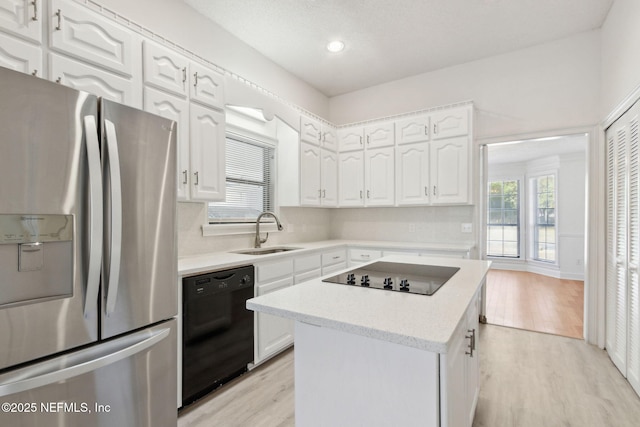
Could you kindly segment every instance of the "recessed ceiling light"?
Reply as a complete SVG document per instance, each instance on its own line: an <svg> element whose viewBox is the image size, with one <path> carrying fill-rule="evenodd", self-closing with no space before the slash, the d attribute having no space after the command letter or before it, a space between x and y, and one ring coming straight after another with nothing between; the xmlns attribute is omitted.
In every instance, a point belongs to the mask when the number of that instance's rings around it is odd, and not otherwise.
<svg viewBox="0 0 640 427"><path fill-rule="evenodd" d="M326 48L329 52L336 53L341 51L344 49L345 45L342 41L336 40L328 43Z"/></svg>

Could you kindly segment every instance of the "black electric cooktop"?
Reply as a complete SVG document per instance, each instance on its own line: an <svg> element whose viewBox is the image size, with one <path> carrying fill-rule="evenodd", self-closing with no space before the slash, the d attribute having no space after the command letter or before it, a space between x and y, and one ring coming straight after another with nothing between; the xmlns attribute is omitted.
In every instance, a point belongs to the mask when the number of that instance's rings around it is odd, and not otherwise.
<svg viewBox="0 0 640 427"><path fill-rule="evenodd" d="M346 272L324 279L323 282L327 282L369 288L426 295L432 295L452 277L457 273L459 267L452 267L386 262L381 261L350 270Z"/></svg>

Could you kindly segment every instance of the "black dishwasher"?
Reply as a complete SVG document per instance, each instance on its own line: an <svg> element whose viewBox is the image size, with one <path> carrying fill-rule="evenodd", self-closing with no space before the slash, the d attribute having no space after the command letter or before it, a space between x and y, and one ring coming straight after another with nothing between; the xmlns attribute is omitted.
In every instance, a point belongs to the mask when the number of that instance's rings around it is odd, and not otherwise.
<svg viewBox="0 0 640 427"><path fill-rule="evenodd" d="M246 300L254 297L254 266L245 266L237 268L184 278L183 283L183 323L182 400L183 406L192 402L235 377L247 371L248 364L254 361L253 330L253 312L246 309Z"/></svg>

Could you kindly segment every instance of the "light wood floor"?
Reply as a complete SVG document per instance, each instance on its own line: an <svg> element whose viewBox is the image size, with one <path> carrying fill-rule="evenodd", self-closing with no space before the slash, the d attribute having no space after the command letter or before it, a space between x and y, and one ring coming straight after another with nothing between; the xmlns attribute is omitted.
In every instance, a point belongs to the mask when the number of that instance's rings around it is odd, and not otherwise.
<svg viewBox="0 0 640 427"><path fill-rule="evenodd" d="M481 375L480 394L473 427L605 427L638 427L640 418L640 399L612 363L605 352L581 340L490 325L481 325L479 339ZM178 427L294 427L293 364L294 351L289 350L275 359L226 386L181 413L178 420Z"/></svg>
<svg viewBox="0 0 640 427"><path fill-rule="evenodd" d="M559 279L533 273L503 270L490 270L487 277L486 302L486 315L488 323L493 324L583 339L584 284L582 281Z"/></svg>

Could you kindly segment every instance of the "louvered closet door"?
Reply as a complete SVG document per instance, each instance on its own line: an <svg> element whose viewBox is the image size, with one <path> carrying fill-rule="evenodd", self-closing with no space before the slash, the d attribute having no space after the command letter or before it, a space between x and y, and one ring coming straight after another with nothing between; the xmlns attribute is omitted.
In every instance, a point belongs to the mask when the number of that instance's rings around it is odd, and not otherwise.
<svg viewBox="0 0 640 427"><path fill-rule="evenodd" d="M606 131L607 151L607 261L606 284L606 348L611 358L620 371L626 376L636 392L640 395L640 280L638 272L640 259L640 103L637 103Z"/></svg>
<svg viewBox="0 0 640 427"><path fill-rule="evenodd" d="M639 152L640 148L639 123L639 116L640 104L633 109L628 133L629 139L629 161L628 165L629 173L629 220L628 291L628 328L627 351L627 379L639 395L640 393L640 300L638 267L640 262L640 210L639 206L640 200L640 163Z"/></svg>

